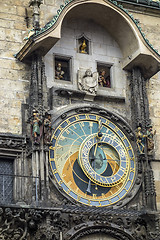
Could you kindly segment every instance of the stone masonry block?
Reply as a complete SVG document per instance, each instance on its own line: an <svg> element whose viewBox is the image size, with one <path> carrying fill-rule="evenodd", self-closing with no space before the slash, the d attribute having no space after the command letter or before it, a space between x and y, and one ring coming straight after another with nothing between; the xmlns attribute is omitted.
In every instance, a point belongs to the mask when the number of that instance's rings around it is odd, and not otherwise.
<svg viewBox="0 0 160 240"><path fill-rule="evenodd" d="M6 39L7 41L18 42L22 42L22 38L21 31L13 29L6 29Z"/></svg>
<svg viewBox="0 0 160 240"><path fill-rule="evenodd" d="M5 40L5 29L4 28L0 28L0 40Z"/></svg>

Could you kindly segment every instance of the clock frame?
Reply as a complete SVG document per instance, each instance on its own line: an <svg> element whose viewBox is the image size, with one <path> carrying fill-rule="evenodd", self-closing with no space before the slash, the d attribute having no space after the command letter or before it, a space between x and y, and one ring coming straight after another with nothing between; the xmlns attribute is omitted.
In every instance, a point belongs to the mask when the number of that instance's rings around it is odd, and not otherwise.
<svg viewBox="0 0 160 240"><path fill-rule="evenodd" d="M57 183L69 197L82 204L97 207L103 207L115 204L122 200L132 188L135 180L136 168L136 164L132 145L122 130L112 121L98 113L74 113L73 115L66 117L58 123L52 137L52 145L50 148L50 166L55 179ZM97 168L93 167L90 157L91 153L95 147L96 143L100 155L96 152L95 160L98 156L105 155L107 159L97 159L98 165L96 166L102 166L106 160L108 165L104 167L104 171L101 173L98 172L102 167ZM101 129L102 137L98 139L97 134L99 127L99 118L102 123ZM83 157L84 149L86 154L86 158Z"/></svg>

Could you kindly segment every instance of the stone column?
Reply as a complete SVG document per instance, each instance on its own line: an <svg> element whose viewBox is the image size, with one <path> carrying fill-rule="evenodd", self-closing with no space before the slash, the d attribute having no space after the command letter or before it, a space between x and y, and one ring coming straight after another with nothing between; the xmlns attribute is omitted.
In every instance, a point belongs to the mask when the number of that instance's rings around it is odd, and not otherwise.
<svg viewBox="0 0 160 240"><path fill-rule="evenodd" d="M147 125L151 124L150 123L149 114L149 108L148 99L146 91L146 82L144 78L141 73L141 71L138 67L132 69L132 75L130 80L131 94L131 102L132 122L133 128L136 132L137 126L141 126L143 135L146 135L147 129ZM144 154L139 153L138 158L139 163L142 167L142 173L143 181L142 185L143 197L144 201L143 204L147 209L156 210L156 202L155 195L156 197L154 182L153 172L149 159L147 149L147 142L145 142L145 145Z"/></svg>

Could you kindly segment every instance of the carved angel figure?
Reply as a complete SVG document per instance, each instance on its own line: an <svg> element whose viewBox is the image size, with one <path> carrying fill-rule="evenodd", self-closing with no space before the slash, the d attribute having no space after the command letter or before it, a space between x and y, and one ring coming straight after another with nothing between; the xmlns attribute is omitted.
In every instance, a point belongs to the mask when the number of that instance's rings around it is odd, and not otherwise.
<svg viewBox="0 0 160 240"><path fill-rule="evenodd" d="M98 72L94 72L93 75L90 69L87 69L84 74L83 70L79 70L78 73L78 86L81 91L84 91L89 93L90 94L95 94L97 92L98 82Z"/></svg>

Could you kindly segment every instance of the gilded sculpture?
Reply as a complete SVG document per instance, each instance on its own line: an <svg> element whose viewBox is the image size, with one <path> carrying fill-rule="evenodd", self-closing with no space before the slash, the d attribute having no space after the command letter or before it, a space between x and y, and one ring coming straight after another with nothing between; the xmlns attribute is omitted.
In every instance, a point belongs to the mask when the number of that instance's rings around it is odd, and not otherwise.
<svg viewBox="0 0 160 240"><path fill-rule="evenodd" d="M84 53L87 54L87 45L85 40L85 38L80 46L80 53Z"/></svg>

